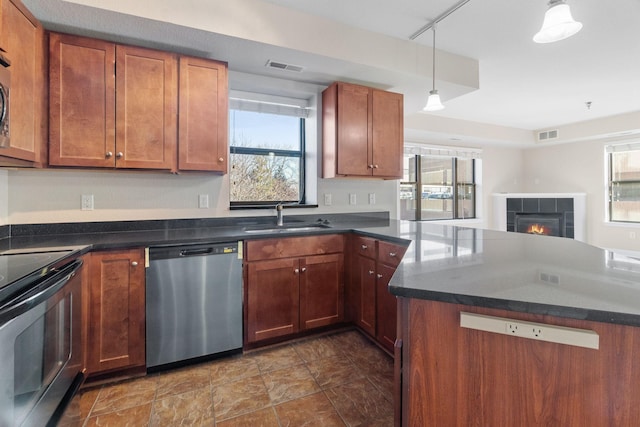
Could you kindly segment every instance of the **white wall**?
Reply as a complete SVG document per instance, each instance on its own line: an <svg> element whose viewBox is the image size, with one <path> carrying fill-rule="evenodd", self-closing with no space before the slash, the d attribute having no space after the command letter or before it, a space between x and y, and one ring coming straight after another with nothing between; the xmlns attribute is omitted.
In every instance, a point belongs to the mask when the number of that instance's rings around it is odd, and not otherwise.
<svg viewBox="0 0 640 427"><path fill-rule="evenodd" d="M587 194L587 242L600 247L606 248L636 251L640 250L640 240L630 238L630 232L638 233L639 225L619 225L606 223L606 168L604 148L608 141L604 140L595 140L532 148L524 151L524 175L526 179L524 186L524 192L583 192Z"/></svg>

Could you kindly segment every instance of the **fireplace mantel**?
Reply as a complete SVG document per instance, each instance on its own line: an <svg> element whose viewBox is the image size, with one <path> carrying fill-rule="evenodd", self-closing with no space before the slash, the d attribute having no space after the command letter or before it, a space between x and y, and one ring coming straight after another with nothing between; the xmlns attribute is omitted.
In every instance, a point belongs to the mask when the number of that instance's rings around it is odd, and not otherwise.
<svg viewBox="0 0 640 427"><path fill-rule="evenodd" d="M523 199L554 199L569 198L573 199L574 213L574 240L586 241L586 193L493 193L494 203L494 210L493 214L494 220L493 228L507 232L507 199L514 199L518 198Z"/></svg>

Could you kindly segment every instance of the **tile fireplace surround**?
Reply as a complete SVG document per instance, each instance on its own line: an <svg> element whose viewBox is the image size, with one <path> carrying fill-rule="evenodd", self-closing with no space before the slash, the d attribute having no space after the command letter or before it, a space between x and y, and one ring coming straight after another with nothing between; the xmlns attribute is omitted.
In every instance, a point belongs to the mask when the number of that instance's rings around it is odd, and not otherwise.
<svg viewBox="0 0 640 427"><path fill-rule="evenodd" d="M525 199L522 204L539 205L560 204L557 199L573 199L573 239L581 241L586 241L586 193L499 193L493 194L494 204L494 225L497 230L508 231L508 199ZM547 210L536 208L541 210L532 209L531 212L556 212L563 213L562 209L558 210ZM526 208L523 210L527 211L530 209ZM531 199L538 199L537 201Z"/></svg>

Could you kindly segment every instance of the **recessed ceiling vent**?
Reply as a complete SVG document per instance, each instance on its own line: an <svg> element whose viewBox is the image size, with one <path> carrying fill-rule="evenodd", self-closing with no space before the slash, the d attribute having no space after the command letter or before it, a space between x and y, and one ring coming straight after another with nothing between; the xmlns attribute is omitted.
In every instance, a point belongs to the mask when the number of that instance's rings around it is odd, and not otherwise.
<svg viewBox="0 0 640 427"><path fill-rule="evenodd" d="M543 131L538 133L538 141L543 142L558 139L559 135L559 133L557 129L555 130L551 130Z"/></svg>
<svg viewBox="0 0 640 427"><path fill-rule="evenodd" d="M300 73L304 70L304 67L298 65L288 64L281 62L274 61L270 60L269 59L265 65L268 68L283 70Z"/></svg>

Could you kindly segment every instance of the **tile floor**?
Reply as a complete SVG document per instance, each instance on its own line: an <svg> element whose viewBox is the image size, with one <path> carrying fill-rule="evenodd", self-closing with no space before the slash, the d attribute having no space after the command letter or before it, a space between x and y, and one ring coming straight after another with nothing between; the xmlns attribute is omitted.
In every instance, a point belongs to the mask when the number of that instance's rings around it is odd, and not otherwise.
<svg viewBox="0 0 640 427"><path fill-rule="evenodd" d="M221 427L242 426L250 427L339 426L393 426L393 360L354 329L330 335L303 340L260 351L204 363L119 383L84 389L71 402L60 423L60 427L83 426L209 426Z"/></svg>

